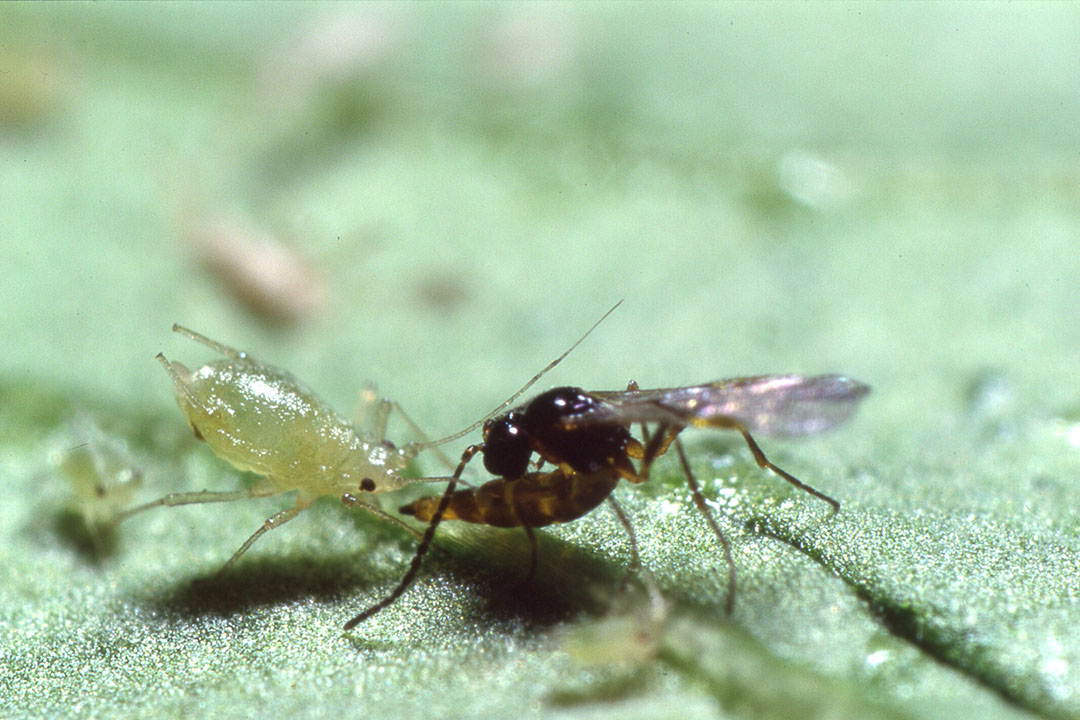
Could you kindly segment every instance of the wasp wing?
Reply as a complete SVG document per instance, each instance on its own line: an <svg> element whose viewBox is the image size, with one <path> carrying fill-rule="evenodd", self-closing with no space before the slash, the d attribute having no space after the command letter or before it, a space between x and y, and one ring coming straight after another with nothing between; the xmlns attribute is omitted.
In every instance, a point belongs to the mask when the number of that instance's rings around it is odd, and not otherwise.
<svg viewBox="0 0 1080 720"><path fill-rule="evenodd" d="M765 375L721 380L702 385L676 388L588 392L601 403L586 413L566 418L565 425L572 426L612 423L627 424L652 422L689 426L723 425L723 420L734 419L751 431L775 435L808 435L828 430L847 420L870 389L867 385L841 375L826 375L807 377L796 375Z"/></svg>

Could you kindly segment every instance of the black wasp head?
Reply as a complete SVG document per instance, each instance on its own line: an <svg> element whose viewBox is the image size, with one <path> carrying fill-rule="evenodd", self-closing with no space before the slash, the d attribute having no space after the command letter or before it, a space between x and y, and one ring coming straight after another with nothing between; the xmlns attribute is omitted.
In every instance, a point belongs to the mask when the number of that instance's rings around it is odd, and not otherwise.
<svg viewBox="0 0 1080 720"><path fill-rule="evenodd" d="M522 412L513 411L487 421L484 426L483 433L484 444L483 461L486 470L492 474L500 477L517 478L523 476L526 472L532 451L528 437L523 426L524 417Z"/></svg>

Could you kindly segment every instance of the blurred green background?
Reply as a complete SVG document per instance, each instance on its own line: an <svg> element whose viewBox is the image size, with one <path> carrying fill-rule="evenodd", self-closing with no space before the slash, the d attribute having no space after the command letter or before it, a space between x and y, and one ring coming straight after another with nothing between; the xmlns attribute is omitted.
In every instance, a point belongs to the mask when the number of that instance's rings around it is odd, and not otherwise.
<svg viewBox="0 0 1080 720"><path fill-rule="evenodd" d="M0 519L0 692L5 716L432 717L1080 717L1080 553L1075 506L1080 470L1080 92L1080 12L1074 4L501 5L6 4L0 7L0 474L5 500ZM155 353L198 366L210 351L169 332L176 321L296 373L342 414L353 414L359 390L371 380L435 437L478 419L564 349L619 298L625 304L538 386L572 383L599 389L678 385L767 372L845 372L875 388L848 428L800 442L758 438L773 461L844 502L840 515L759 470L735 438L688 432L693 465L734 548L739 585L734 616L725 618L723 559L673 460L664 458L645 487L617 490L665 598L662 614L618 585L629 559L625 536L608 509L543 533L540 575L522 592L528 550L518 532L445 526L443 545L402 600L346 637L341 623L392 588L415 546L405 532L326 501L264 539L218 584L198 586L283 499L154 511L101 538L86 530L66 457L88 442L142 473L139 502L176 490L239 488L245 478L191 439ZM244 296L245 274L264 268L270 244L284 255L286 272ZM441 474L441 466L423 456L417 472Z"/></svg>

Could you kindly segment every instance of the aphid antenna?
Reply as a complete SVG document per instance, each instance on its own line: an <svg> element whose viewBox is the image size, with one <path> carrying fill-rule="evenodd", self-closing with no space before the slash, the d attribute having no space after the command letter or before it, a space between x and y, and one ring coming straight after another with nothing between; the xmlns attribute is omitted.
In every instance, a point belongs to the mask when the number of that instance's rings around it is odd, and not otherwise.
<svg viewBox="0 0 1080 720"><path fill-rule="evenodd" d="M467 435L483 425L488 420L498 415L508 408L542 377L556 366L575 349L605 320L625 301L621 299L608 310L577 340L566 350L535 375L517 391L495 408L478 420L461 431L437 440L417 443L423 448L439 446L458 439Z"/></svg>

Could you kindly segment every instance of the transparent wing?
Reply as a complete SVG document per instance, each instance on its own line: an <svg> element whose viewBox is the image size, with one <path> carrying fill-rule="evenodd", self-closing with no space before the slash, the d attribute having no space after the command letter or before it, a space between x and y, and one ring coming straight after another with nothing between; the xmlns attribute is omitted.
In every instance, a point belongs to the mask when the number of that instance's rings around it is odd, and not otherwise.
<svg viewBox="0 0 1080 720"><path fill-rule="evenodd" d="M567 426L576 426L615 422L622 424L659 422L671 424L706 426L722 419L735 419L752 431L775 435L808 435L828 430L847 420L870 389L867 385L841 375L826 375L807 377L796 375L766 375L753 377L727 379L696 386L676 388L588 392L602 402L600 407L564 420Z"/></svg>

